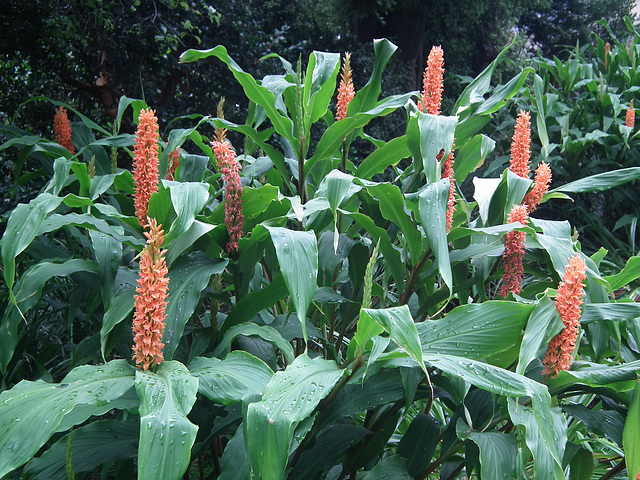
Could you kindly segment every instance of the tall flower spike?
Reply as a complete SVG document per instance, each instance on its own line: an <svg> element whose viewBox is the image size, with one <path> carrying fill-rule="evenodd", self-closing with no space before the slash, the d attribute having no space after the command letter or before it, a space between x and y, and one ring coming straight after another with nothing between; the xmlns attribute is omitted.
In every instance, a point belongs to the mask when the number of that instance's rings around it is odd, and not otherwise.
<svg viewBox="0 0 640 480"><path fill-rule="evenodd" d="M633 106L633 98L630 102L630 105L626 112L625 125L630 128L634 129L635 119L635 112Z"/></svg>
<svg viewBox="0 0 640 480"><path fill-rule="evenodd" d="M144 109L140 111L139 122L134 145L133 177L134 181L134 202L136 215L141 225L146 225L148 208L148 204L151 194L158 190L159 171L158 150L158 140L159 140L157 119L153 110L149 109Z"/></svg>
<svg viewBox="0 0 640 480"><path fill-rule="evenodd" d="M521 284L523 273L523 259L525 251L524 244L526 235L525 232L515 231L511 231L506 234L505 247L505 251L503 255L504 263L504 269L503 284L499 294L504 297L510 292L514 294L518 294L522 291ZM529 216L526 205L514 205L508 217L508 223L519 222L524 226L527 225Z"/></svg>
<svg viewBox="0 0 640 480"><path fill-rule="evenodd" d="M243 225L242 202L242 187L239 174L240 167L230 143L226 140L221 141L215 140L212 144L212 148L216 157L218 167L224 179L225 187L225 223L228 229L230 240L226 247L228 252L237 251L239 247L238 241L242 236Z"/></svg>
<svg viewBox="0 0 640 480"><path fill-rule="evenodd" d="M446 217L446 230L447 234L451 231L453 220L453 215L455 211L456 200L455 197L455 179L453 167L454 161L453 149L445 161L441 178L448 178L450 183Z"/></svg>
<svg viewBox="0 0 640 480"><path fill-rule="evenodd" d="M147 219L148 230L143 233L147 239L147 246L140 255L140 275L136 289L133 325L134 344L132 349L134 361L145 371L155 364L159 365L164 359L162 351L164 345L161 341L165 325L168 286L169 280L165 258L166 250L160 249L163 242L163 231L154 219Z"/></svg>
<svg viewBox="0 0 640 480"><path fill-rule="evenodd" d="M56 108L54 119L54 130L56 141L59 145L63 146L73 154L75 154L75 148L72 142L72 131L65 107Z"/></svg>
<svg viewBox="0 0 640 480"><path fill-rule="evenodd" d="M419 110L434 115L440 114L443 89L444 61L444 53L441 46L434 46L430 51L423 77L422 101L418 106Z"/></svg>
<svg viewBox="0 0 640 480"><path fill-rule="evenodd" d="M180 154L179 149L175 149L174 151L169 154L167 168L166 178L171 181L175 180L175 175L180 159Z"/></svg>
<svg viewBox="0 0 640 480"><path fill-rule="evenodd" d="M510 170L514 173L524 178L528 178L529 174L530 148L531 141L530 134L530 113L521 110L518 115L512 141L511 150Z"/></svg>
<svg viewBox="0 0 640 480"><path fill-rule="evenodd" d="M527 206L529 213L535 211L543 197L547 192L552 178L551 170L548 164L544 162L541 162L535 172L534 185L531 191L527 193L522 203Z"/></svg>
<svg viewBox="0 0 640 480"><path fill-rule="evenodd" d="M606 42L604 48L604 68L606 72L608 62L608 58L610 50L610 46L611 47L609 42Z"/></svg>
<svg viewBox="0 0 640 480"><path fill-rule="evenodd" d="M350 65L350 53L346 53L342 66L340 83L338 91L336 120L341 120L347 117L347 106L355 96L355 92L352 77L352 71Z"/></svg>
<svg viewBox="0 0 640 480"><path fill-rule="evenodd" d="M556 377L560 371L569 369L573 360L572 355L576 347L581 314L581 306L584 293L583 282L586 277L586 264L576 253L570 260L564 271L563 279L558 288L555 304L557 309L564 324L564 329L550 341L543 362L545 368L542 374Z"/></svg>

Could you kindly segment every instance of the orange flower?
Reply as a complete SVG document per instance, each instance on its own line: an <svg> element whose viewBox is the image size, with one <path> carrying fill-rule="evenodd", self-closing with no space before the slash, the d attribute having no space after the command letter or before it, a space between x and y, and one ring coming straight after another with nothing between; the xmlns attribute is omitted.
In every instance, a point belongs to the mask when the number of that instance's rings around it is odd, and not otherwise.
<svg viewBox="0 0 640 480"><path fill-rule="evenodd" d="M175 175L180 159L180 153L178 148L169 154L167 167L167 171L166 176L167 180L175 180Z"/></svg>
<svg viewBox="0 0 640 480"><path fill-rule="evenodd" d="M157 119L153 110L149 109L144 109L140 111L139 120L139 124L134 145L133 177L134 181L134 201L136 214L141 225L145 225L147 220L148 204L151 194L158 190L159 171L158 152L158 140L159 140Z"/></svg>
<svg viewBox="0 0 640 480"><path fill-rule="evenodd" d="M505 251L503 255L504 263L504 267L503 284L499 294L504 297L510 292L517 295L522 291L521 282L523 275L523 259L525 251L524 244L526 235L525 232L515 231L511 231L506 234L505 247ZM528 223L528 211L526 205L513 205L513 206L508 218L508 223L519 222L525 227Z"/></svg>
<svg viewBox="0 0 640 480"><path fill-rule="evenodd" d="M447 234L451 231L453 220L453 215L455 211L456 200L455 197L455 179L453 167L454 161L453 149L445 161L441 178L448 178L450 183L446 217Z"/></svg>
<svg viewBox="0 0 640 480"><path fill-rule="evenodd" d="M239 174L240 166L236 159L236 156L229 142L223 139L222 141L217 140L212 143L212 148L216 157L218 167L224 178L225 186L225 223L228 229L230 240L226 247L228 252L237 251L239 247L238 242L242 235L243 224L242 203L242 187Z"/></svg>
<svg viewBox="0 0 640 480"><path fill-rule="evenodd" d="M69 120L68 119L67 113L65 108L61 106L59 109L56 109L54 119L54 130L56 142L74 154L76 153L74 145L72 143L72 132Z"/></svg>
<svg viewBox="0 0 640 480"><path fill-rule="evenodd" d="M418 106L420 111L426 110L427 113L434 115L440 114L443 86L444 65L443 50L440 46L433 46L428 57L427 64L423 77L422 101Z"/></svg>
<svg viewBox="0 0 640 480"><path fill-rule="evenodd" d="M147 246L140 255L140 275L136 291L133 324L134 344L132 349L134 353L133 358L142 369L147 370L154 364L159 365L164 359L162 351L164 345L161 341L165 325L168 284L169 280L165 257L166 251L160 248L163 242L163 231L154 219L147 219L148 230L143 233L147 239Z"/></svg>
<svg viewBox="0 0 640 480"><path fill-rule="evenodd" d="M610 46L611 47L609 42L606 42L604 48L604 69L606 70L607 68L608 58L610 50Z"/></svg>
<svg viewBox="0 0 640 480"><path fill-rule="evenodd" d="M626 116L625 123L626 126L633 129L634 128L635 120L635 112L633 106L633 98L630 103L630 105L626 112Z"/></svg>
<svg viewBox="0 0 640 480"><path fill-rule="evenodd" d="M341 75L341 79L338 91L336 120L341 120L346 118L348 105L355 95L354 85L352 79L352 71L350 67L350 53L346 53L342 67Z"/></svg>
<svg viewBox="0 0 640 480"><path fill-rule="evenodd" d="M529 213L535 211L543 197L547 192L552 178L551 170L548 164L544 162L541 162L535 172L534 185L531 191L527 193L522 203L527 206Z"/></svg>
<svg viewBox="0 0 640 480"><path fill-rule="evenodd" d="M569 261L563 276L563 280L559 285L555 303L564 325L564 329L550 341L543 361L545 368L542 374L556 377L561 370L568 370L573 360L571 355L575 349L581 315L581 305L584 294L583 282L586 278L586 263L576 254Z"/></svg>
<svg viewBox="0 0 640 480"><path fill-rule="evenodd" d="M528 178L529 172L530 146L531 141L530 136L530 114L521 110L518 115L514 132L511 148L510 170L514 173L524 178Z"/></svg>

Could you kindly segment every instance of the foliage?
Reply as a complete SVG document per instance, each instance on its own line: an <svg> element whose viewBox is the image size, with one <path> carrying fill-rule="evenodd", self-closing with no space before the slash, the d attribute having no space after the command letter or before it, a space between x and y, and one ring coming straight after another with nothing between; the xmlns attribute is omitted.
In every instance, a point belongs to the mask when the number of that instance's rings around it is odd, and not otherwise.
<svg viewBox="0 0 640 480"><path fill-rule="evenodd" d="M256 80L220 46L206 50L186 50L180 61L226 66L251 102L245 122L192 114L185 129L169 124L162 132L158 190L149 197L148 214L163 226L169 282L162 364L144 371L131 365L131 319L144 234L134 210L132 173L113 164L112 150L129 156L136 136L103 128L69 105L76 155L51 141L7 125L2 149L18 148L20 158L34 157L51 175L39 196L11 211L1 245L4 281L0 335L0 432L0 478L65 478L70 468L80 477L101 471L103 476L178 479L189 469L192 476L230 479L397 478L559 478L621 477L625 465L638 466L637 437L640 314L636 303L616 299L614 291L640 278L635 256L618 274L603 277L598 268L607 252L584 256L568 222L531 217L529 225L505 222L513 205L521 203L532 182L506 169L494 178L477 178L474 172L493 152L495 140L480 132L535 73L528 67L495 88L490 83L504 52L468 85L456 102L455 116L422 114L417 91L381 97L383 71L397 47L385 39L373 42L375 63L368 82L356 91L343 120L334 121L333 101L340 64L339 54L313 51L304 67L277 56L284 73ZM576 255L587 263L582 335L572 369L552 378L543 376L541 359L550 340L563 328L552 298L569 259ZM236 133L234 144L241 170L244 235L227 254L224 187L208 134L212 129ZM526 234L525 275L521 296L499 297L505 234L515 231ZM446 234L450 178L441 179L441 160L455 151L455 182L475 185L473 197L459 196L450 234ZM393 112L406 118L404 133L377 139L367 134L372 122ZM119 125L132 110L134 123L147 102L121 97L114 122ZM362 160L350 156L354 139L370 143L372 153ZM162 179L175 148L182 156L174 181Z"/></svg>

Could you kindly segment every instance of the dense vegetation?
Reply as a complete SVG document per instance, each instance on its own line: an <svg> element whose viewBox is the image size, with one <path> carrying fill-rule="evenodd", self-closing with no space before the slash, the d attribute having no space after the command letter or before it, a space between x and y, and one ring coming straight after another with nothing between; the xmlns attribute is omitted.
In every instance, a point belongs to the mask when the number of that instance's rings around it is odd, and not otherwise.
<svg viewBox="0 0 640 480"><path fill-rule="evenodd" d="M215 48L202 39L224 27L228 12L253 12L242 2L230 2L226 13L214 11L203 2L138 2L127 10L116 2L10 3L11 10L42 18L45 35L87 50L95 37L80 35L79 19L121 37L122 52L135 52L153 36L157 50L147 50L132 75L143 88L128 96L103 72L111 100L104 117L81 86L66 95L38 95L17 76L14 90L27 92L26 104L7 108L0 153L11 159L15 178L7 198L24 195L2 218L0 303L0 478L283 479L635 479L640 476L640 304L636 303L640 266L636 250L638 156L633 101L640 87L636 73L640 36L628 17L623 31L616 22L595 24L592 44L580 41L562 53L567 59L530 56L517 38L485 65L472 65L461 44L421 45L416 56L385 38L359 44L363 37L393 27L414 1L375 1L367 9L354 0L345 11L328 2L314 2L325 22L313 23L318 32L330 32L348 19L354 48L350 58L319 47L339 40L319 35L317 42L297 43L294 6L247 16L233 28L258 37L244 43L222 38ZM491 13L517 26L527 8L544 7L551 17L563 2L493 2L486 0L460 14L458 34ZM141 65L176 75L191 90L164 96ZM80 57L68 64L61 56L56 67L80 78L92 70ZM424 78L408 71L399 77L395 66L426 62ZM279 22L289 26L270 44L261 35ZM55 27L41 13L69 9ZM443 75L443 54L447 71L473 75L456 83ZM21 54L26 78L39 75ZM55 61L53 42L47 56L32 61ZM231 81L204 94L195 89ZM421 39L433 34L425 17Z"/></svg>

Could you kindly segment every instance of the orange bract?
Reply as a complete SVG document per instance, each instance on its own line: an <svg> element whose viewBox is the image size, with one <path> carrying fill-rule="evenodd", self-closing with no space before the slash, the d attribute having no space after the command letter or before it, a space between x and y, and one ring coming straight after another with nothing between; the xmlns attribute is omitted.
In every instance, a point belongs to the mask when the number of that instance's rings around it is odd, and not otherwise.
<svg viewBox="0 0 640 480"><path fill-rule="evenodd" d="M169 154L167 167L167 171L166 176L167 180L175 180L175 175L180 159L180 153L178 148Z"/></svg>
<svg viewBox="0 0 640 480"><path fill-rule="evenodd" d="M65 107L60 107L56 112L54 118L54 131L57 143L64 147L73 154L75 154L75 148L72 142L72 131Z"/></svg>
<svg viewBox="0 0 640 480"><path fill-rule="evenodd" d="M633 100L631 100L630 105L626 112L625 121L625 125L630 128L634 128L635 120L635 112L633 106Z"/></svg>
<svg viewBox="0 0 640 480"><path fill-rule="evenodd" d="M153 110L149 109L144 109L140 111L139 120L139 124L134 145L133 177L134 181L134 202L136 214L141 225L145 225L147 220L148 204L151 194L158 190L159 171L158 150L158 140L159 140L157 119Z"/></svg>
<svg viewBox="0 0 640 480"><path fill-rule="evenodd" d="M161 250L164 232L154 219L147 219L148 230L144 232L147 239L147 246L140 255L140 275L136 291L133 324L134 344L132 349L134 353L133 359L142 369L147 370L154 364L159 365L164 359L162 351L164 345L161 341L165 325L168 285L169 281L165 258L166 250Z"/></svg>
<svg viewBox="0 0 640 480"><path fill-rule="evenodd" d="M576 253L569 261L564 273L563 279L558 288L555 304L564 324L564 329L550 341L547 351L543 360L545 367L543 374L555 377L560 371L569 369L573 360L572 354L575 349L581 315L581 305L584 294L583 282L586 278L586 264Z"/></svg>
<svg viewBox="0 0 640 480"><path fill-rule="evenodd" d="M424 72L423 79L422 101L417 107L421 110L426 109L426 113L434 115L440 114L441 103L443 90L444 60L444 53L441 46L433 46L427 59L427 66Z"/></svg>
<svg viewBox="0 0 640 480"><path fill-rule="evenodd" d="M242 202L242 187L239 174L240 166L236 159L236 155L228 141L216 141L212 142L212 148L216 157L218 167L224 178L225 186L225 223L229 232L230 240L226 247L228 252L237 251L239 247L238 240L242 237L243 225Z"/></svg>
<svg viewBox="0 0 640 480"><path fill-rule="evenodd" d="M503 255L504 261L504 268L503 285L500 291L500 295L504 297L510 292L516 294L522 292L521 283L523 275L523 259L525 251L524 245L526 233L518 231L511 231L506 234L505 251ZM519 222L524 226L527 226L529 215L526 205L514 205L509 215L508 219L508 223Z"/></svg>
<svg viewBox="0 0 640 480"><path fill-rule="evenodd" d="M355 93L352 77L352 72L350 66L350 53L346 53L345 56L342 67L340 84L338 89L337 106L336 120L341 120L346 118L348 105L354 97Z"/></svg>
<svg viewBox="0 0 640 480"><path fill-rule="evenodd" d="M542 161L536 170L534 180L534 185L531 191L527 193L522 203L527 206L529 213L535 211L543 196L547 193L551 180L552 175L551 170L548 164Z"/></svg>
<svg viewBox="0 0 640 480"><path fill-rule="evenodd" d="M524 178L528 178L529 173L530 147L531 140L530 135L530 113L521 110L517 118L511 148L510 170L517 175Z"/></svg>

